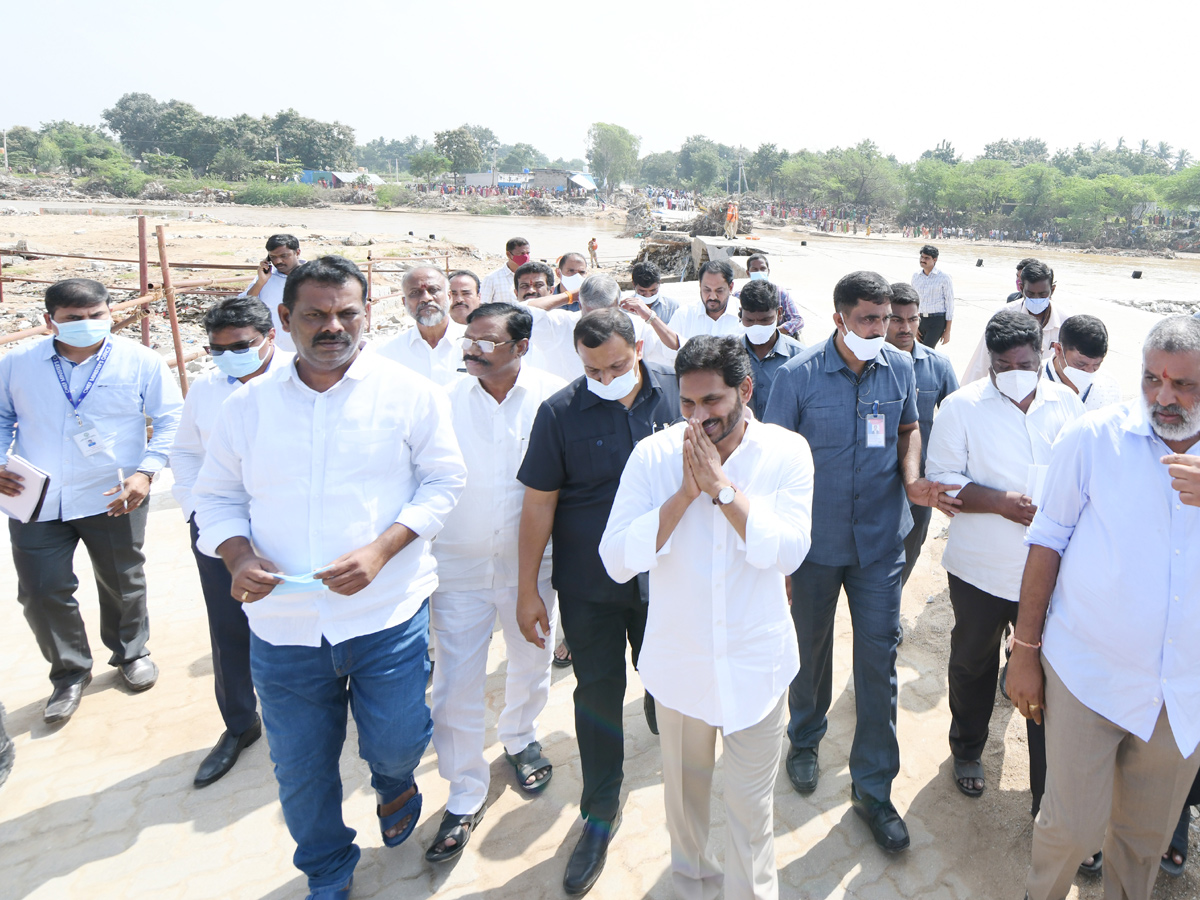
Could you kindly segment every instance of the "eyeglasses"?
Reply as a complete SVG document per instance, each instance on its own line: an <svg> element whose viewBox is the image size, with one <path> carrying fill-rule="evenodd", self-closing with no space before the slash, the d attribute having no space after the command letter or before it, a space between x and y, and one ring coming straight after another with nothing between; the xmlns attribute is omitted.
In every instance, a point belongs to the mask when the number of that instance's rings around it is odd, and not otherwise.
<svg viewBox="0 0 1200 900"><path fill-rule="evenodd" d="M252 341L243 341L227 345L209 346L205 348L214 357L220 356L226 352L231 352L237 354L242 354L247 352L252 348L260 346L265 340L265 336L261 336L257 339Z"/></svg>
<svg viewBox="0 0 1200 900"><path fill-rule="evenodd" d="M460 346L464 352L470 351L473 346L477 346L483 353L491 353L499 346L505 344L516 343L516 340L510 340L497 342L488 340L475 340L465 337L460 340Z"/></svg>

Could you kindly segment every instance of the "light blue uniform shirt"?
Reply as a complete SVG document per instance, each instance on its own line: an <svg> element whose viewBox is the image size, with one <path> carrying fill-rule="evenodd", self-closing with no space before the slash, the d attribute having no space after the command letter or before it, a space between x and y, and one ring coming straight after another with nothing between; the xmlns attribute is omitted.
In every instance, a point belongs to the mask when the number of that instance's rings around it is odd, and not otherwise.
<svg viewBox="0 0 1200 900"><path fill-rule="evenodd" d="M1187 758L1200 742L1200 508L1184 505L1161 458L1172 451L1153 431L1140 399L1090 412L1066 427L1054 443L1043 500L1024 542L1060 552L1062 560L1043 635L1043 654L1074 696L1085 706L1141 739L1149 740L1164 704L1179 750Z"/></svg>
<svg viewBox="0 0 1200 900"><path fill-rule="evenodd" d="M83 429L59 382L52 359L57 354L52 336L0 356L0 448L7 450L17 436L12 451L50 474L49 488L36 521L70 520L104 513L112 499L103 494L118 485L118 468L128 477L139 471L155 473L165 465L179 423L183 402L179 387L161 356L133 340L112 336L105 342L113 347L99 375L77 410ZM76 365L58 356L73 398L78 400L100 357L100 352ZM73 438L85 428L95 428L103 438L104 448L86 458ZM146 442L146 416L152 418L153 438Z"/></svg>

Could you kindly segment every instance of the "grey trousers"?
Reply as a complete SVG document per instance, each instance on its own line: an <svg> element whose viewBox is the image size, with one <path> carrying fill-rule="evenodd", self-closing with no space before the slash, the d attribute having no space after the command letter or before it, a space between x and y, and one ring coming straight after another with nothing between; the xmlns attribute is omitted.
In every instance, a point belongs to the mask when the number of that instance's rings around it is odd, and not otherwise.
<svg viewBox="0 0 1200 900"><path fill-rule="evenodd" d="M1045 678L1046 790L1035 824L1027 888L1030 900L1063 900L1071 887L1078 863L1103 843L1105 900L1149 900L1159 869L1160 856L1167 850L1183 804L1200 764L1200 752L1185 758L1178 749L1165 707L1161 710L1150 740L1145 742L1086 707L1069 690L1043 656Z"/></svg>
<svg viewBox="0 0 1200 900"><path fill-rule="evenodd" d="M113 517L103 514L65 521L55 520L23 524L11 519L9 525L14 563L18 578L18 598L43 655L51 665L50 680L56 687L81 682L92 669L92 656L75 593L79 583L73 571L72 560L77 545L82 539L91 560L99 597L102 642L112 653L108 664L115 666L149 655L146 646L149 630L143 550L148 511L144 504L125 516Z"/></svg>

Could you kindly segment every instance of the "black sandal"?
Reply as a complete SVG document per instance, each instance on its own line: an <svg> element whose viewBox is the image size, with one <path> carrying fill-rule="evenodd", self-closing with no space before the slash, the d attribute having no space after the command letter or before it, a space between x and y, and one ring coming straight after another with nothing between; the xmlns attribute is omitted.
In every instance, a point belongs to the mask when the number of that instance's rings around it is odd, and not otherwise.
<svg viewBox="0 0 1200 900"><path fill-rule="evenodd" d="M1182 851L1171 845L1160 860L1160 868L1168 875L1173 878L1181 877L1186 864L1187 856L1186 849ZM1176 856L1180 857L1181 861L1177 863L1174 861Z"/></svg>
<svg viewBox="0 0 1200 900"><path fill-rule="evenodd" d="M542 753L542 747L538 741L532 741L526 748L516 755L505 753L505 758L515 769L521 789L527 792L536 793L544 789L551 779L553 772L553 765ZM528 779L535 776L535 780L529 783ZM537 776L538 772L542 772L541 776Z"/></svg>
<svg viewBox="0 0 1200 900"><path fill-rule="evenodd" d="M552 660L554 666L561 668L571 667L573 664L573 660L569 646L564 638L555 650ZM565 656L560 657L558 654L558 649L562 649L566 651Z"/></svg>
<svg viewBox="0 0 1200 900"><path fill-rule="evenodd" d="M953 774L956 786L960 792L969 797L978 798L983 792L984 788L967 787L963 784L963 780L985 780L984 771L980 760L969 761L954 759Z"/></svg>
<svg viewBox="0 0 1200 900"><path fill-rule="evenodd" d="M1092 864L1087 864L1086 861L1080 864L1078 871L1082 874L1090 876L1097 876L1102 873L1103 865L1103 855L1102 851L1098 851L1091 856Z"/></svg>
<svg viewBox="0 0 1200 900"><path fill-rule="evenodd" d="M458 815L446 811L443 816L433 843L425 853L425 860L432 862L445 862L458 856L466 847L471 835L482 820L486 807L482 806L476 813ZM452 838L456 843L450 847L445 847L445 841Z"/></svg>

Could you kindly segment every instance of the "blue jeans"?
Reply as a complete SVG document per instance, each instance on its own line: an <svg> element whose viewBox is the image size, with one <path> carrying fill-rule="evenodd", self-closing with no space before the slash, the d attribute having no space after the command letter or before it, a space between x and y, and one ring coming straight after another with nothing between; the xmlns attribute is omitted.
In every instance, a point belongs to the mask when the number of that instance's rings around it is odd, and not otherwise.
<svg viewBox="0 0 1200 900"><path fill-rule="evenodd" d="M832 659L835 614L840 590L845 587L853 626L853 659L854 699L857 717L849 764L852 780L860 792L878 800L889 800L892 781L899 772L899 753L896 729L897 707L896 665L901 593L901 573L905 560L903 546L897 545L895 552L868 566L828 566L805 561L792 577L793 597L791 612L798 638L801 667L789 689L789 739L794 748L816 748L828 729L827 713L832 699Z"/></svg>
<svg viewBox="0 0 1200 900"><path fill-rule="evenodd" d="M353 713L359 736L359 753L372 771L371 785L386 806L414 784L414 773L433 731L425 694L429 670L427 655L429 616L427 601L409 621L388 629L333 645L323 640L319 648L291 645L275 646L251 634L251 669L269 742L285 821L297 845L293 864L307 875L310 890L344 884L351 877L361 852L353 842L356 832L345 825L342 814L342 782L338 763L346 735L347 707Z"/></svg>

